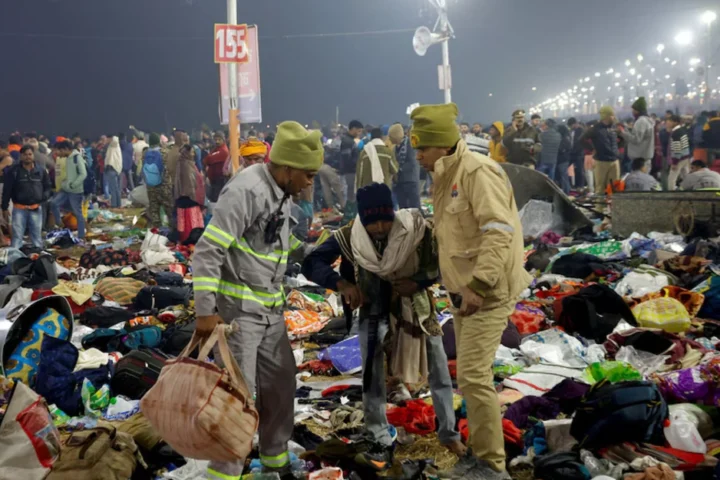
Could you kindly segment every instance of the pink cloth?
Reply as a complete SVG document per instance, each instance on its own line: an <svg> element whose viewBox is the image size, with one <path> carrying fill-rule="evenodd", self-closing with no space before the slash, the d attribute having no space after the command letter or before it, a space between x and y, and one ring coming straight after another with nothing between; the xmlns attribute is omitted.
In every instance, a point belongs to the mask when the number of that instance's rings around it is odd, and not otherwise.
<svg viewBox="0 0 720 480"><path fill-rule="evenodd" d="M183 242L188 238L192 230L196 228L204 228L204 220L200 206L189 208L177 208L177 227L179 234L180 241Z"/></svg>

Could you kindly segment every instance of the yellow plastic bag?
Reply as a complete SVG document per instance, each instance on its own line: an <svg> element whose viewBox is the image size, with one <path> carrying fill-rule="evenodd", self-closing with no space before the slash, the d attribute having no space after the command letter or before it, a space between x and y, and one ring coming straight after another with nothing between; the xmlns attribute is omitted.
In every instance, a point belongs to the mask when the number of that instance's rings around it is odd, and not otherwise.
<svg viewBox="0 0 720 480"><path fill-rule="evenodd" d="M692 323L687 310L683 304L674 298L666 297L661 297L642 302L633 308L633 313L641 327L662 329L662 330L673 333L681 333L687 331Z"/></svg>

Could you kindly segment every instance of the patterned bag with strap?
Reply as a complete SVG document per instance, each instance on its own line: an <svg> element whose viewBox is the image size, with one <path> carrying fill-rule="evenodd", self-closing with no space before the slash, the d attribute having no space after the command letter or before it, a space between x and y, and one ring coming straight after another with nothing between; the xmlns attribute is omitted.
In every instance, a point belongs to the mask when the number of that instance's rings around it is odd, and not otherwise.
<svg viewBox="0 0 720 480"><path fill-rule="evenodd" d="M238 365L230 352L226 337L233 327L219 324L202 346L202 339L195 334L188 345L176 359L167 361L157 382L141 400L141 409L147 419L167 443L181 455L195 459L228 462L244 459L251 450L253 436L258 429L259 416ZM226 368L203 361L217 342L220 356ZM189 358L190 352L201 344L201 349L197 360Z"/></svg>

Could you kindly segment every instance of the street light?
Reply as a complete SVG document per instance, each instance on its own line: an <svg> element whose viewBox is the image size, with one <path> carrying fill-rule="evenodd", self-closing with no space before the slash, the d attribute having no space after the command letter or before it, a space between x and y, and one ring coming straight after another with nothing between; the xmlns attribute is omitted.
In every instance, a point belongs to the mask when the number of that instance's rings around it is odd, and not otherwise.
<svg viewBox="0 0 720 480"><path fill-rule="evenodd" d="M675 37L675 41L678 45L682 46L686 46L691 44L693 39L692 33L689 31L680 31Z"/></svg>
<svg viewBox="0 0 720 480"><path fill-rule="evenodd" d="M717 14L713 11L708 10L704 12L701 16L701 21L706 25L707 29L707 44L705 72L705 85L706 91L710 89L709 80L710 80L709 73L712 53L712 24L717 18Z"/></svg>
<svg viewBox="0 0 720 480"><path fill-rule="evenodd" d="M631 65L631 62L628 58L625 62L625 66L628 67Z"/></svg>
<svg viewBox="0 0 720 480"><path fill-rule="evenodd" d="M662 54L665 48L665 45L661 43L657 45L656 49L659 54Z"/></svg>
<svg viewBox="0 0 720 480"><path fill-rule="evenodd" d="M454 37L454 31L447 18L447 9L446 0L429 0L432 5L436 8L438 15L435 26L432 32L426 27L419 27L416 31L413 40L413 47L416 53L420 56L424 56L428 48L434 44L441 43L443 64L439 68L439 81L441 89L444 90L445 98L445 103L451 103L451 72L449 60L449 39Z"/></svg>
<svg viewBox="0 0 720 480"><path fill-rule="evenodd" d="M701 60L698 58L691 58L689 62L689 63L691 66L695 66L701 63Z"/></svg>
<svg viewBox="0 0 720 480"><path fill-rule="evenodd" d="M638 54L637 57L638 62L642 62L644 58L642 54Z"/></svg>
<svg viewBox="0 0 720 480"><path fill-rule="evenodd" d="M711 24L717 19L717 14L713 11L708 10L704 12L701 16L701 21L705 24L709 26Z"/></svg>

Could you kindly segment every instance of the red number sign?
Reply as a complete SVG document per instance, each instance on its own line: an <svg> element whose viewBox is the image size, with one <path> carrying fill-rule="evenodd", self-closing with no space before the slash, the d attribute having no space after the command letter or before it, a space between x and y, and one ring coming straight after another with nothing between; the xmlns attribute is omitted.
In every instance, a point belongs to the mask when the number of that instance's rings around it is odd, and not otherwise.
<svg viewBox="0 0 720 480"><path fill-rule="evenodd" d="M246 24L239 25L219 24L215 24L214 52L214 59L215 63L246 63L249 61L247 44L246 43L248 28Z"/></svg>

